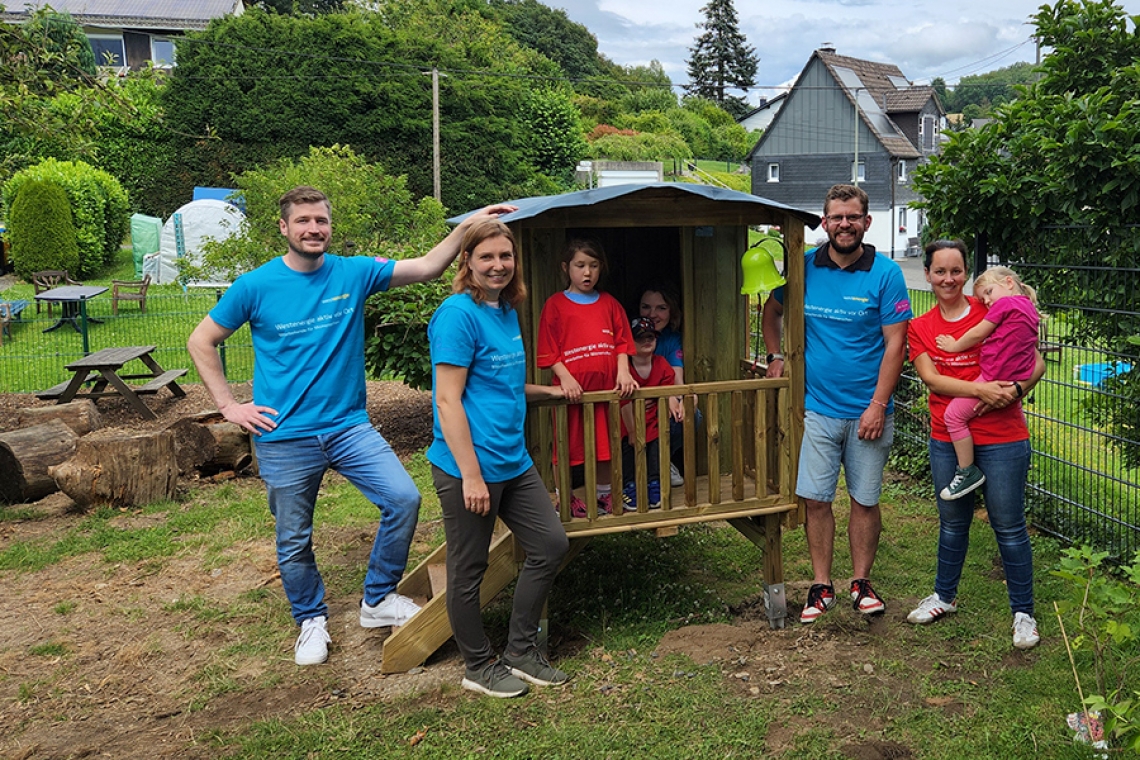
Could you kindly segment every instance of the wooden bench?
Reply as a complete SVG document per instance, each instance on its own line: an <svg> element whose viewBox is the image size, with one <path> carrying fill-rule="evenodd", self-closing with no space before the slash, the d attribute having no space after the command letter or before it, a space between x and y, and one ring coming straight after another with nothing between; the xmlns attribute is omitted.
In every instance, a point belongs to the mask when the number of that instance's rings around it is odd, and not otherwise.
<svg viewBox="0 0 1140 760"><path fill-rule="evenodd" d="M22 313L30 304L31 302L27 300L16 300L12 301L0 302L0 345L2 345L3 337L5 333L11 338L11 323L15 321L20 321Z"/></svg>
<svg viewBox="0 0 1140 760"><path fill-rule="evenodd" d="M165 387L173 385L176 379L188 373L188 369L174 369L165 371L145 384L134 389L136 394L153 394Z"/></svg>
<svg viewBox="0 0 1140 760"><path fill-rule="evenodd" d="M151 355L156 347L150 346L107 348L66 365L66 369L74 373L72 379L36 394L38 398L66 403L78 397L96 399L117 396L124 398L133 409L146 419L155 419L156 415L138 398L142 395L154 394L166 387L174 397L184 397L187 393L178 385L177 380L189 371L185 369L164 370ZM143 374L119 374L119 370L126 364L136 359L142 362L150 372ZM126 380L145 380L145 383L137 386L128 384ZM90 382L95 384L88 390L82 390L84 385Z"/></svg>

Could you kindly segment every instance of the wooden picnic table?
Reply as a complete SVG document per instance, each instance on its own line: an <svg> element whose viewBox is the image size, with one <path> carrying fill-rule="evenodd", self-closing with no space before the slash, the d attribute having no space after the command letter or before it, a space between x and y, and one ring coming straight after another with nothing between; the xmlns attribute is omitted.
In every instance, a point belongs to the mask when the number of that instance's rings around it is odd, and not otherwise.
<svg viewBox="0 0 1140 760"><path fill-rule="evenodd" d="M151 354L157 346L143 346L106 348L66 365L66 369L74 373L70 380L37 394L40 399L57 399L58 404L68 403L76 398L123 397L136 412L147 419L157 419L156 415L142 401L141 396L156 393L164 387L169 389L174 396L183 398L186 394L175 380L187 373L186 369L164 370ZM140 360L150 371L145 374L119 375L121 367L136 359ZM85 392L81 390L83 385L95 375L93 387ZM124 381L146 379L146 384L132 385Z"/></svg>

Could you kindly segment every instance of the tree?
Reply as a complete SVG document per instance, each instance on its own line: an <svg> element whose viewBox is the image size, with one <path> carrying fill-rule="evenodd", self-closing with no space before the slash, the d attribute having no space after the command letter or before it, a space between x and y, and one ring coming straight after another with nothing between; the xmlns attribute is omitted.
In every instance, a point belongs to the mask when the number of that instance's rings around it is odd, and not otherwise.
<svg viewBox="0 0 1140 760"><path fill-rule="evenodd" d="M573 80L580 80L601 75L596 37L584 26L570 20L564 10L547 7L536 0L490 0L488 5L493 17L502 23L506 32L520 44L539 52L560 65L566 76Z"/></svg>
<svg viewBox="0 0 1140 760"><path fill-rule="evenodd" d="M252 7L258 7L264 10L284 15L306 15L311 16L336 12L342 10L344 5L344 0L259 0L249 4Z"/></svg>
<svg viewBox="0 0 1140 760"><path fill-rule="evenodd" d="M1012 264L1038 291L1041 303L1071 309L1064 314L1073 339L1134 355L1134 338L1140 333L1140 315L1136 308L1137 282L1132 274L1140 257L1140 238L1134 227L1140 220L1140 38L1134 21L1110 0L1058 0L1054 6L1043 6L1034 18L1040 43L1053 50L1042 62L1040 80L1023 88L1022 96L993 110L994 121L980 129L953 134L941 153L915 172L915 187L923 196L930 226L927 236L985 238L990 253ZM1101 418L1123 442L1140 438L1140 372L1134 371L1114 377L1112 391L1135 402L1117 404ZM1140 447L1133 446L1125 452L1129 463L1140 466Z"/></svg>
<svg viewBox="0 0 1140 760"><path fill-rule="evenodd" d="M696 27L705 31L697 37L695 46L690 48L691 58L687 61L690 84L685 88L689 94L712 99L734 116L740 116L748 110L748 104L743 98L726 94L726 89L733 88L746 91L755 84L759 59L753 47L747 44L745 38L739 31L737 15L732 0L711 0L701 9L705 16L705 21Z"/></svg>

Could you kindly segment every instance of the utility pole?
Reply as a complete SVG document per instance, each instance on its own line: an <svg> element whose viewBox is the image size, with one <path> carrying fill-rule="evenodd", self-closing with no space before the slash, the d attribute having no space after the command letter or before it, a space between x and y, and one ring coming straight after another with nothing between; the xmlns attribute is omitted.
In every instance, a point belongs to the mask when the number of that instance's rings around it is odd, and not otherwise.
<svg viewBox="0 0 1140 760"><path fill-rule="evenodd" d="M857 187L859 183L858 174L859 146L858 136L859 134L859 117L858 94L862 88L854 88L854 159L852 169L852 184Z"/></svg>
<svg viewBox="0 0 1140 760"><path fill-rule="evenodd" d="M431 72L432 80L432 104L433 112L432 116L433 138L433 193L437 202L441 202L441 157L439 88L439 70L434 64Z"/></svg>

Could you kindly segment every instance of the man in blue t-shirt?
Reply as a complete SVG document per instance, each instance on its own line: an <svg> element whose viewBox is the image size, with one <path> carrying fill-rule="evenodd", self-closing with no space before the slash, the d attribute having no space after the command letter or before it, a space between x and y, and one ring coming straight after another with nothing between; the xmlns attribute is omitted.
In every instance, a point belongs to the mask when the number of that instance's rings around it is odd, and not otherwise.
<svg viewBox="0 0 1140 760"><path fill-rule="evenodd" d="M313 514L322 477L330 467L343 475L381 510L381 518L369 559L359 617L362 626L369 628L401 625L419 610L417 604L394 591L404 571L418 515L420 494L386 440L368 423L364 363L364 301L374 293L439 277L457 255L463 235L472 223L515 210L513 206L492 206L471 215L425 256L404 261L327 254L331 233L331 204L322 191L301 185L281 197L279 229L288 243L285 254L238 278L216 306L191 334L187 346L203 382L224 418L253 434L259 472L267 487L269 507L275 519L277 558L284 589L301 632L294 649L298 666L325 662L330 642L323 583L312 549ZM255 357L253 401L237 403L225 378L217 347L246 322L250 325Z"/></svg>
<svg viewBox="0 0 1140 760"><path fill-rule="evenodd" d="M871 223L866 192L852 185L835 185L826 194L823 222L829 241L806 254L804 282L805 363L805 420L795 493L806 501L806 535L815 576L799 621L810 624L835 604L835 593L831 573L835 533L834 501L841 464L845 474L851 506L848 534L854 576L849 590L856 611L868 615L882 614L886 606L869 581L881 533L879 501L883 473L893 436L893 393L905 358L907 326L912 315L905 281L899 266L862 240ZM763 306L762 331L768 353L768 377L779 377L785 369L780 349L783 311L783 288L778 288Z"/></svg>

